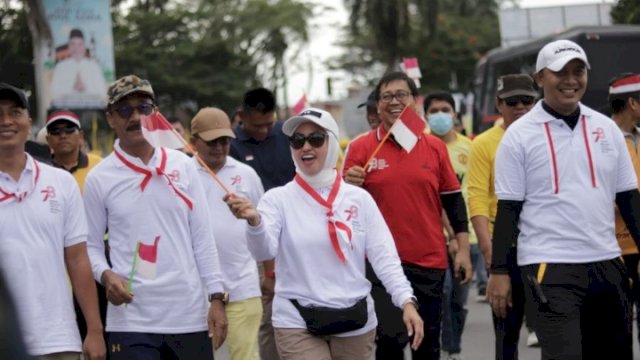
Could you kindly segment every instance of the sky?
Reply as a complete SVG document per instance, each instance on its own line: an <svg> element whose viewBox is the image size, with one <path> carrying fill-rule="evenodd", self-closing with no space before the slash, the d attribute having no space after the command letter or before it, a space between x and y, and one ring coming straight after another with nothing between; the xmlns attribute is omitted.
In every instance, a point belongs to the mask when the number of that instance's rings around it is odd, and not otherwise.
<svg viewBox="0 0 640 360"><path fill-rule="evenodd" d="M289 105L292 106L305 93L309 101L315 101L334 100L344 98L347 94L349 87L355 85L347 74L328 70L325 64L328 59L337 55L344 51L335 44L340 35L341 28L348 23L348 12L344 6L343 0L315 0L314 2L334 9L322 11L320 16L314 16L310 23L309 29L310 35L310 41L294 64L290 64L288 94ZM600 3L612 3L614 0L518 0L519 7L523 8ZM330 76L332 80L333 96L327 96L326 80ZM311 75L308 70L311 66Z"/></svg>

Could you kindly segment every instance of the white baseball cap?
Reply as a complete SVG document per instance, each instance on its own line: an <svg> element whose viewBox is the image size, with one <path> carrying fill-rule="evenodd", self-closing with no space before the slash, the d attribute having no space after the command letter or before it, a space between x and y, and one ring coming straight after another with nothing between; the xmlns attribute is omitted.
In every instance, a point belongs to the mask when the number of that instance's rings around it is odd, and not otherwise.
<svg viewBox="0 0 640 360"><path fill-rule="evenodd" d="M584 62L587 68L590 69L590 65L585 52L579 45L572 41L568 40L558 40L545 45L538 53L535 72L537 73L545 68L547 68L555 72L559 71L570 61L574 59L578 59Z"/></svg>
<svg viewBox="0 0 640 360"><path fill-rule="evenodd" d="M339 137L339 131L338 126L334 118L329 112L315 108L308 108L285 121L282 128L283 133L288 136L291 136L297 127L304 122L312 122L326 130L333 133L337 140Z"/></svg>

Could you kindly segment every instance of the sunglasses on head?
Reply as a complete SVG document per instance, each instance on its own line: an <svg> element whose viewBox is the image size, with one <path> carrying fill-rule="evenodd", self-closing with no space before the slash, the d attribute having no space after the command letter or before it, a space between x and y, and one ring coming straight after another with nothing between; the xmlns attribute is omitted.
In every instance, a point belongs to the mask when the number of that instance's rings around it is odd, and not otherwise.
<svg viewBox="0 0 640 360"><path fill-rule="evenodd" d="M132 116L133 112L137 109L138 113L142 115L150 115L153 111L155 107L153 104L147 103L142 103L134 107L126 104L118 106L115 110L121 118L128 119Z"/></svg>
<svg viewBox="0 0 640 360"><path fill-rule="evenodd" d="M50 135L59 135L63 133L67 134L71 134L75 133L78 129L78 127L76 126L65 126L61 127L57 127L49 129L47 129L47 133Z"/></svg>
<svg viewBox="0 0 640 360"><path fill-rule="evenodd" d="M219 145L221 146L225 146L230 144L230 142L231 138L224 136L218 138L210 141L203 140L198 134L198 138L202 141L208 146L211 147Z"/></svg>
<svg viewBox="0 0 640 360"><path fill-rule="evenodd" d="M303 134L296 133L289 137L289 142L291 147L296 150L301 149L304 145L307 141L312 147L317 148L321 147L324 143L327 136L327 134L325 133L318 132L314 132L305 137Z"/></svg>
<svg viewBox="0 0 640 360"><path fill-rule="evenodd" d="M534 103L534 98L530 96L513 96L511 97L505 98L504 101L507 106L513 107L517 105L518 103L522 103L523 105L528 106Z"/></svg>

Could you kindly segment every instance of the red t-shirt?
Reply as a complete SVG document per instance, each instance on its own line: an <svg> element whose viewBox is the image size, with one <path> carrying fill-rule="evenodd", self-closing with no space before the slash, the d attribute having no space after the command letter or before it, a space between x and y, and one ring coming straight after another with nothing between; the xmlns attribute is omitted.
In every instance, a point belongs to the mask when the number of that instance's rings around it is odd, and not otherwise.
<svg viewBox="0 0 640 360"><path fill-rule="evenodd" d="M460 191L460 184L452 168L446 146L440 139L428 134L422 134L412 152L408 153L390 137L385 143L372 161L372 165L365 179L363 186L374 198L393 235L400 258L402 262L430 268L447 269L447 257L441 217L442 206L440 199L441 194ZM386 133L385 129L381 126L376 129L360 136L352 141L348 147L344 162L344 175L351 166L363 166Z"/></svg>

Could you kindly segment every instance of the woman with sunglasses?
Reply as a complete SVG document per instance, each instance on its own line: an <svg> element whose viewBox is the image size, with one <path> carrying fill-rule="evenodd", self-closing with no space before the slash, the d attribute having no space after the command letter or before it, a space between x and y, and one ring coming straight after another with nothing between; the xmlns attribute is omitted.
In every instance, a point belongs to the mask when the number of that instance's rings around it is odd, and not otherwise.
<svg viewBox="0 0 640 360"><path fill-rule="evenodd" d="M311 359L368 359L372 358L377 322L372 299L370 295L371 285L365 276L365 255L393 298L394 304L403 309L403 320L409 333L413 338L412 347L417 348L423 339L423 323L418 313L413 291L402 270L391 234L374 201L367 192L342 180L334 166L339 155L338 128L332 116L326 111L310 108L287 120L283 126L283 131L290 139L291 152L296 168L296 178L284 186L268 191L257 206L233 193L224 198L234 215L247 220L249 224L247 233L249 249L258 261L275 257L277 281L273 309L273 322L278 350L283 360Z"/></svg>

